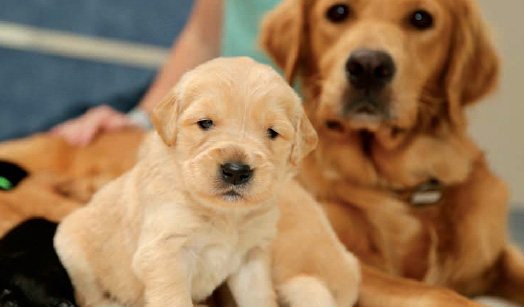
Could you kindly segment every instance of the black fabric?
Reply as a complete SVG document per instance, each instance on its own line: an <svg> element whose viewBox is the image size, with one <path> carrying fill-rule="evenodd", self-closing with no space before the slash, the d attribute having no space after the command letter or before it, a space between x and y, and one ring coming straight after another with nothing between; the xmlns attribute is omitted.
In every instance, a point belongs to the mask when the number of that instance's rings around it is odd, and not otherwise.
<svg viewBox="0 0 524 307"><path fill-rule="evenodd" d="M71 307L75 306L74 294L71 282L53 247L53 240L58 224L39 218L33 218L22 223L7 233L0 241L0 307Z"/></svg>

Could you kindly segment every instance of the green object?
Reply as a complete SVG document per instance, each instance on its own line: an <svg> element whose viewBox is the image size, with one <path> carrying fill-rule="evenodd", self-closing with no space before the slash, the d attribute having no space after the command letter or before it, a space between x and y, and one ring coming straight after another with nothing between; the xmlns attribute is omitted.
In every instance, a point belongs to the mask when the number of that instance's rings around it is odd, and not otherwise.
<svg viewBox="0 0 524 307"><path fill-rule="evenodd" d="M7 190L11 190L13 188L13 184L7 178L0 176L0 189Z"/></svg>
<svg viewBox="0 0 524 307"><path fill-rule="evenodd" d="M226 0L222 29L221 51L221 55L226 57L243 56L248 56L261 63L269 64L275 68L274 64L271 61L258 46L258 36L260 23L266 13L273 9L281 0Z"/></svg>

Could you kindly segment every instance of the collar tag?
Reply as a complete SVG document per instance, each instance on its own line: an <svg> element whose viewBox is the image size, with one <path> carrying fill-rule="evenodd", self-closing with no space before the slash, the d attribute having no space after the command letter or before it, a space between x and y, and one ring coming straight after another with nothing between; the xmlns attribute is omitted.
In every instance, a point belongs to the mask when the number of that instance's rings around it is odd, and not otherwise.
<svg viewBox="0 0 524 307"><path fill-rule="evenodd" d="M441 200L443 195L442 191L438 190L429 190L425 191L415 191L412 195L410 200L411 204L418 206L422 206L435 204Z"/></svg>
<svg viewBox="0 0 524 307"><path fill-rule="evenodd" d="M444 188L441 182L435 179L433 179L428 182L419 186L416 190L412 192L410 199L411 204L418 206L423 206L436 204L441 200L443 196L443 192Z"/></svg>

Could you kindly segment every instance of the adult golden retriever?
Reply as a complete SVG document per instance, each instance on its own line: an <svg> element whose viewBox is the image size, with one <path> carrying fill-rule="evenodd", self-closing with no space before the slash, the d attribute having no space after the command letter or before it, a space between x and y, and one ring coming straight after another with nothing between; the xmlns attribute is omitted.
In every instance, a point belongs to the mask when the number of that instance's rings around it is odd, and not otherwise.
<svg viewBox="0 0 524 307"><path fill-rule="evenodd" d="M306 159L300 174L300 181L323 205L340 239L363 263L379 269L381 273L365 268L359 306L465 306L456 298L439 296L440 289L423 294L423 283L409 283L390 276L407 277L429 284L448 287L465 296L488 294L501 296L524 304L524 261L520 253L507 240L507 190L505 184L491 173L481 152L467 132L465 109L495 88L499 73L499 60L474 2L468 0L286 0L265 18L262 27L261 44L283 70L289 81L300 80L307 113L319 135L319 147Z"/></svg>

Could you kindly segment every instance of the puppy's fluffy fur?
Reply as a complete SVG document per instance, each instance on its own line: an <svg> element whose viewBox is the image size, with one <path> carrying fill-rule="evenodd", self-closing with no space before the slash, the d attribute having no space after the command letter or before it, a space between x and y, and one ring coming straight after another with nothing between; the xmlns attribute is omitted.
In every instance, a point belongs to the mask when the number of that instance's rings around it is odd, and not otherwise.
<svg viewBox="0 0 524 307"><path fill-rule="evenodd" d="M153 120L157 133L147 140L140 161L132 170L103 188L87 206L66 217L60 226L55 239L56 249L73 282L78 300L82 306L189 306L208 297L219 284L226 281L239 306L277 306L269 272L269 249L276 232L278 209L275 204L281 187L288 185L298 162L316 146L316 135L304 113L297 95L272 69L245 58L215 60L202 65L186 75L169 95L154 111ZM236 185L222 181L221 166L227 163L242 163L250 166L254 174L246 184Z"/></svg>

